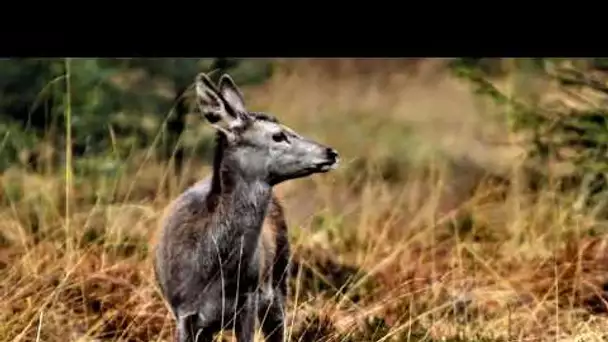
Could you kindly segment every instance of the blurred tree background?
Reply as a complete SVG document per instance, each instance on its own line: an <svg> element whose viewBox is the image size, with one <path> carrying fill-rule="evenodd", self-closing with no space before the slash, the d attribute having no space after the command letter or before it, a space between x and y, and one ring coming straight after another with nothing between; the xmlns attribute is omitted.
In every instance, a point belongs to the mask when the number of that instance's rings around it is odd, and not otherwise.
<svg viewBox="0 0 608 342"><path fill-rule="evenodd" d="M17 165L34 169L60 167L65 159L66 114L70 112L72 147L76 170L91 168L111 168L132 151L152 148L154 155L159 158L173 157L178 171L189 149L204 154L210 151L210 139L198 139L195 145L185 144L182 138L187 128L187 115L193 111L190 94L193 77L197 72L217 70L212 77L219 77L221 72L230 72L238 83L246 85L260 83L272 75L273 61L260 59L164 59L127 58L123 59L0 59L0 170ZM608 120L606 114L608 91L608 59L600 58L575 59L537 58L508 59L498 58L458 58L450 60L449 66L456 75L471 82L480 96L487 97L502 105L513 131L525 137L528 152L527 167L535 183L557 182L564 191L575 189L584 193L582 202L595 204L607 202L602 195L607 187ZM566 97L562 96L558 101L541 101L542 96L531 91L527 83L530 75L553 82ZM513 91L501 90L491 80L506 74L512 75ZM549 166L560 164L571 166L560 172Z"/></svg>
<svg viewBox="0 0 608 342"><path fill-rule="evenodd" d="M178 143L186 127L186 116L192 109L188 95L194 75L201 71L217 71L211 76L216 77L222 72L230 72L238 83L250 84L262 81L271 74L271 64L266 60L210 59L4 59L0 61L0 169L3 170L18 163L25 167L37 169L44 165L59 165L64 158L66 131L66 115L70 112L72 152L75 157L97 158L108 157L108 150L117 158L137 148L147 148L161 131L162 143L156 151L159 157L166 158L173 155L178 168L185 150ZM66 96L69 87L70 97Z"/></svg>
<svg viewBox="0 0 608 342"><path fill-rule="evenodd" d="M527 150L525 168L528 172L529 187L534 188L549 184L556 185L561 192L579 192L579 204L582 208L591 206L599 212L606 212L608 181L608 58L583 58L577 59L555 58L526 58L510 59L482 58L460 58L452 61L451 66L456 75L470 81L475 87L475 91L482 96L493 100L503 108L513 132L518 133L524 139L521 143ZM509 75L511 82L509 89L500 89L491 81L494 77ZM547 85L535 89L532 80L539 80Z"/></svg>

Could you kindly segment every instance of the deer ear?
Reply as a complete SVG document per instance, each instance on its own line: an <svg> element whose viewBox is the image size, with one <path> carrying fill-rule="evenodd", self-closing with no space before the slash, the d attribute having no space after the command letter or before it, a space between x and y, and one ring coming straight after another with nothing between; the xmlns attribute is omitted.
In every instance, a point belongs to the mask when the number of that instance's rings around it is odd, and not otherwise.
<svg viewBox="0 0 608 342"><path fill-rule="evenodd" d="M197 103L203 115L210 124L217 128L227 129L220 126L222 124L233 127L239 124L241 120L240 118L233 108L228 107L225 99L223 99L218 90L206 74L201 73L196 77L195 84Z"/></svg>
<svg viewBox="0 0 608 342"><path fill-rule="evenodd" d="M227 73L221 76L219 83L219 91L221 95L226 101L236 112L241 113L246 113L244 98L243 94L238 88L233 80Z"/></svg>

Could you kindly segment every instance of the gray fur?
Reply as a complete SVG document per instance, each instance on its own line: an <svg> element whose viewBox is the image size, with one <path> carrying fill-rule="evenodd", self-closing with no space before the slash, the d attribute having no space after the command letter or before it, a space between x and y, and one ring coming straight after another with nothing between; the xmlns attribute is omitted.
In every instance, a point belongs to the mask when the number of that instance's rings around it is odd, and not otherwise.
<svg viewBox="0 0 608 342"><path fill-rule="evenodd" d="M282 206L273 193L273 186L285 181L328 171L338 166L339 162L337 151L305 138L280 123L268 114L247 112L242 94L228 75L222 76L217 87L203 73L196 77L197 100L204 118L217 130L217 141L212 175L194 185L177 198L167 212L155 251L155 274L162 292L172 309L177 321L176 341L212 341L214 334L223 329L234 329L239 342L253 342L255 320L259 320L266 341L284 341L285 300L287 296L287 281L290 249Z"/></svg>

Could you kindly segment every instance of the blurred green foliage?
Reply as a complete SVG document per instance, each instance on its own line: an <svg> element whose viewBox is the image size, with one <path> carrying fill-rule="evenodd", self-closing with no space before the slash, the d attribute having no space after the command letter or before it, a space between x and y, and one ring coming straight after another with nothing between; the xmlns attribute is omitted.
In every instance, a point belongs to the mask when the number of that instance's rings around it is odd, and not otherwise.
<svg viewBox="0 0 608 342"><path fill-rule="evenodd" d="M604 193L608 187L608 161L607 157L608 147L608 58L584 58L576 59L554 58L522 58L516 59L463 58L454 60L451 66L455 74L474 83L477 93L490 98L503 107L513 130L529 137L527 165L535 176L535 182L556 182L563 191L573 190L580 191L585 204L603 205L606 200ZM532 91L526 88L526 83L530 82L531 76L544 79L555 86L555 92L560 94L559 101L544 103L537 97L531 96ZM490 79L508 73L514 80L515 86L511 94L507 94L496 87ZM569 172L557 173L548 167L549 163L558 163L571 166Z"/></svg>
<svg viewBox="0 0 608 342"><path fill-rule="evenodd" d="M71 137L73 154L80 157L95 158L111 153L121 157L137 148L150 148L158 135L163 136L163 143L155 149L160 157L179 156L182 150L175 147L186 127L185 118L193 109L189 100L192 81L197 73L215 71L211 77L218 77L223 72L230 72L238 83L247 85L264 81L272 72L272 64L269 60L256 59L246 60L221 58L205 59L124 58L124 59L0 59L0 157L0 171L16 163L36 167L45 148L54 152L51 158L54 163L61 163L66 139L65 116L69 109L71 116Z"/></svg>
<svg viewBox="0 0 608 342"><path fill-rule="evenodd" d="M175 59L161 58L123 58L115 59L0 59L0 171L18 163L38 169L41 160L59 165L63 163L66 139L65 114L71 112L71 149L78 158L75 169L88 173L97 168L102 172L115 172L129 152L151 148L158 158L173 157L178 167L186 149L191 149L202 155L209 153L212 145L209 137L197 135L197 139L182 139L187 129L187 115L193 112L191 85L194 77L200 71L212 72L211 76L216 79L224 72L229 72L240 85L257 84L265 81L272 73L273 61L264 59L192 58ZM596 197L607 187L608 117L608 58L567 59L563 58L459 58L452 61L452 71L475 84L476 92L502 105L513 130L528 137L528 166L543 182L558 181L564 189L585 188L587 193ZM574 106L564 103L548 106L532 95L529 79L533 77L551 80L563 92L576 94L586 107ZM514 91L508 94L496 87L491 79L506 75L514 80ZM565 162L574 165L574 172L556 176L547 165L554 162ZM586 100L589 93L604 95L604 101Z"/></svg>

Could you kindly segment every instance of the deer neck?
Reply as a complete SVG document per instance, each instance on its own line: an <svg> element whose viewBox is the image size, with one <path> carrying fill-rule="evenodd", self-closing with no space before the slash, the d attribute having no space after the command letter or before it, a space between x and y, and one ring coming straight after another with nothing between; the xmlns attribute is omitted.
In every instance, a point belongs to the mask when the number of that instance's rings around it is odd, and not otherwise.
<svg viewBox="0 0 608 342"><path fill-rule="evenodd" d="M260 230L265 217L267 208L271 198L272 192L272 186L262 179L247 176L236 168L229 155L230 152L226 150L225 143L219 135L216 147L212 179L212 188L210 194L209 201L220 221L228 223L233 229Z"/></svg>

